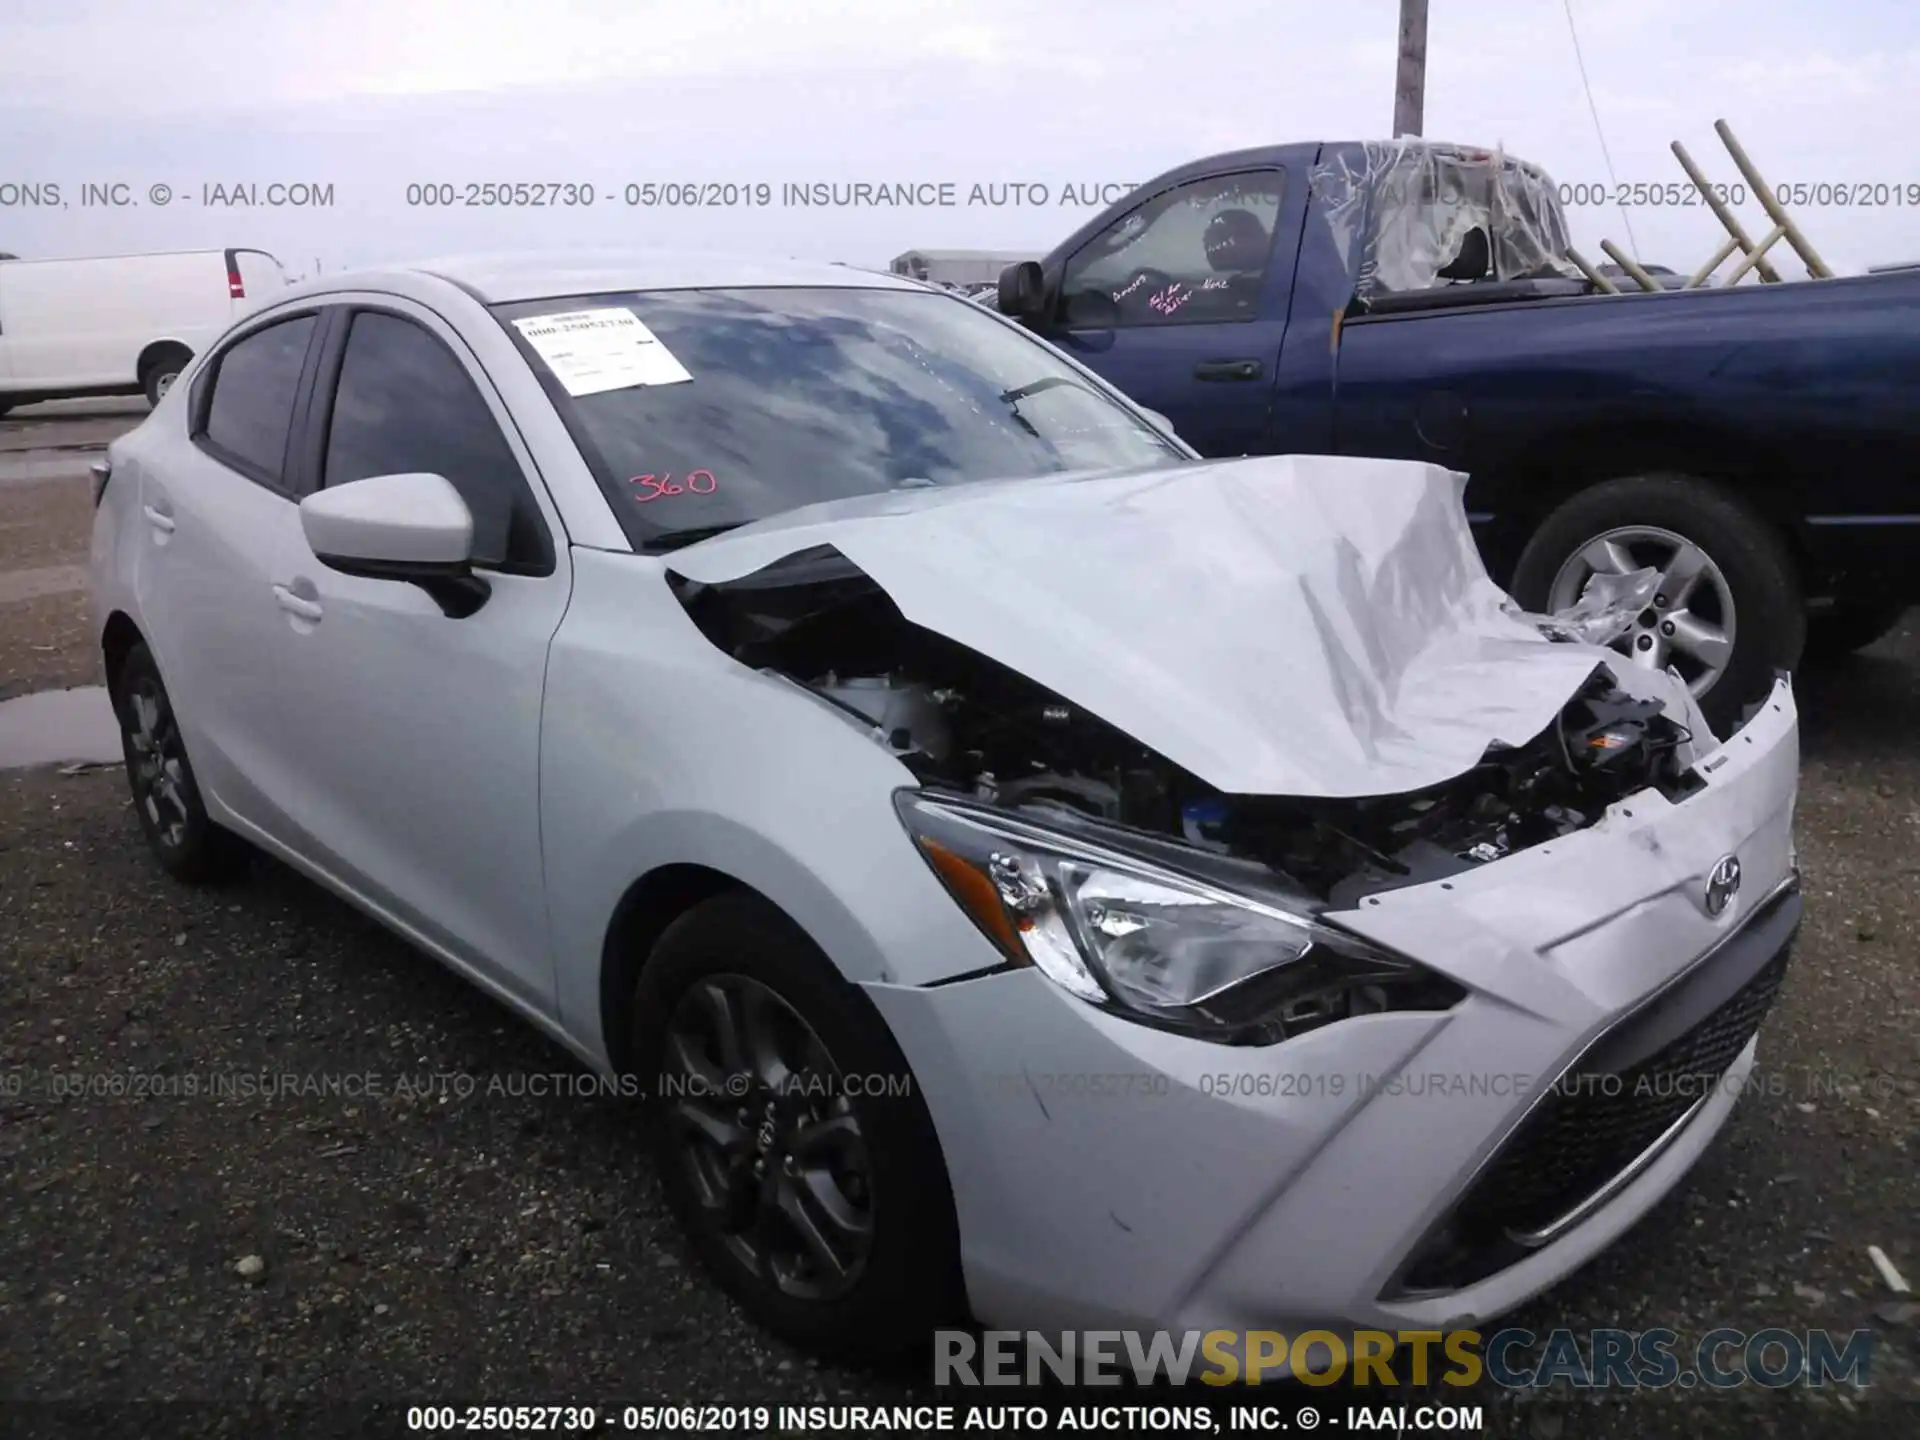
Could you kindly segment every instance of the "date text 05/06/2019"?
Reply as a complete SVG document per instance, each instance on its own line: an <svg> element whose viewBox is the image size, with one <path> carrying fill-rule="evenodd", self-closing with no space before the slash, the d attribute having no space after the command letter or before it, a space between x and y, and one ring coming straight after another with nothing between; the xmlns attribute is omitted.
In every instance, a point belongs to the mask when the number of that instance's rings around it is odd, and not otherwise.
<svg viewBox="0 0 1920 1440"><path fill-rule="evenodd" d="M1194 1434L1312 1432L1327 1424L1350 1431L1483 1433L1486 1409L1479 1404L1367 1405L1328 1406L1311 1402L1239 1403L1227 1406L1169 1403L1090 1403L1057 1399L1047 1404L956 1405L946 1404L882 1404L566 1406L414 1406L406 1410L407 1431L434 1433L514 1432L758 1435L775 1431L788 1435L855 1433L918 1434L955 1432L1020 1433Z"/></svg>
<svg viewBox="0 0 1920 1440"><path fill-rule="evenodd" d="M406 184L403 201L410 207L455 209L632 207L654 209L703 208L813 208L898 209L1040 207L1101 209L1134 191L1134 182L1072 181L1056 184L1023 181L970 183L947 180L919 180L875 182L666 179L602 183L582 180L525 182L425 181Z"/></svg>

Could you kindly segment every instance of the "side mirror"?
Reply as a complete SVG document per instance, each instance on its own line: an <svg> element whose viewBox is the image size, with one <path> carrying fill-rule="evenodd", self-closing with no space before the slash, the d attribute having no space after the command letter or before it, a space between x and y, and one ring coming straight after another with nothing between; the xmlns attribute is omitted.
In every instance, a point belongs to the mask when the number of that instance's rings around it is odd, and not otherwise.
<svg viewBox="0 0 1920 1440"><path fill-rule="evenodd" d="M445 477L428 473L400 473L367 478L315 492L299 502L303 533L316 558L332 570L363 578L414 583L427 591L449 617L463 618L477 610L490 595L490 585L471 571L473 519L465 500Z"/></svg>
<svg viewBox="0 0 1920 1440"><path fill-rule="evenodd" d="M1062 318L1064 325L1071 330L1098 331L1116 329L1121 323L1121 307L1108 291L1097 287L1074 292L1066 301Z"/></svg>
<svg viewBox="0 0 1920 1440"><path fill-rule="evenodd" d="M1001 313L1029 324L1037 322L1043 316L1045 283L1041 266L1035 261L1024 261L1005 267L999 277L997 303Z"/></svg>

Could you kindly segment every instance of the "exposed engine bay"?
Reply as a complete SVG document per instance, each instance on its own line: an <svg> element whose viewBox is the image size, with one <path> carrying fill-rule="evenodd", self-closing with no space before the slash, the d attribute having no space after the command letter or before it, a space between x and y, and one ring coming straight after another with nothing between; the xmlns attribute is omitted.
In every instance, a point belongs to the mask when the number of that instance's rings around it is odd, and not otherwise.
<svg viewBox="0 0 1920 1440"><path fill-rule="evenodd" d="M837 551L822 546L722 585L671 578L680 601L707 638L742 663L799 684L861 723L926 786L1012 810L1068 812L1265 866L1322 900L1341 909L1369 893L1441 879L1586 828L1623 797L1651 786L1674 798L1694 785L1683 756L1691 734L1658 701L1635 698L1602 663L1546 730L1520 746L1492 748L1471 770L1423 791L1357 799L1230 795L1216 790L1105 722L987 656L906 620L885 593Z"/></svg>

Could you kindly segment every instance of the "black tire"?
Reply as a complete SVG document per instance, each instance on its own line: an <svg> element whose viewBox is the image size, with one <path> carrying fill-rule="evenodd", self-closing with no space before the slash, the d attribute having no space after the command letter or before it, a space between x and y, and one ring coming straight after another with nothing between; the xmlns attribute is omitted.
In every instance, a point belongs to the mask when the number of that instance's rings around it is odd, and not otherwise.
<svg viewBox="0 0 1920 1440"><path fill-rule="evenodd" d="M1806 640L1806 617L1798 569L1777 530L1719 484L1697 477L1663 472L1612 479L1581 491L1552 512L1528 541L1515 568L1512 591L1523 606L1539 612L1547 607L1552 584L1561 567L1595 538L1616 527L1649 526L1672 532L1702 549L1725 580L1736 618L1732 653L1717 679L1696 698L1717 735L1728 736L1770 691L1777 671L1798 666Z"/></svg>
<svg viewBox="0 0 1920 1440"><path fill-rule="evenodd" d="M191 358L190 352L176 348L162 351L148 362L140 377L142 387L150 406L157 407L165 391L179 375Z"/></svg>
<svg viewBox="0 0 1920 1440"><path fill-rule="evenodd" d="M1867 647L1885 637L1901 623L1909 607L1904 604L1843 604L1809 617L1805 651L1808 663L1836 661Z"/></svg>
<svg viewBox="0 0 1920 1440"><path fill-rule="evenodd" d="M648 1129L666 1197L699 1259L756 1322L798 1347L835 1360L884 1360L923 1344L935 1328L965 1320L955 1215L944 1160L925 1104L896 1043L877 1011L785 916L757 895L734 891L702 902L667 927L644 968L635 992L633 1035L636 1073L647 1096ZM824 1046L831 1068L867 1084L821 1088L803 1080L772 1100L748 1062L727 1066L725 1048L707 1043L702 1004L713 986L732 996L736 1015L749 1013L742 996L783 1003L758 1012L776 1019L759 1032L784 1037L773 1051L794 1056L805 1042L786 1017L796 1017ZM814 1196L813 1215L837 1213L866 1221L866 1235L837 1247L849 1262L840 1276L818 1262L777 1259L788 1225L768 1192L781 1185ZM717 1083L690 1091L677 1055L696 1051ZM825 1148L836 1151L829 1205L821 1212L821 1185ZM815 1168L795 1174L779 1157L806 1153L812 1136ZM705 1140L694 1140L675 1111L698 1113ZM821 1149L817 1140L837 1126L841 1143ZM769 1207L776 1209L767 1232L751 1229ZM897 1077L898 1084L874 1087L874 1076ZM763 1108L777 1103L783 1114L777 1122ZM723 1152L717 1134L737 1136ZM833 1239L849 1242L849 1231L834 1229ZM748 1253L766 1236L758 1261ZM793 1293L813 1283L821 1293ZM846 1093L889 1088L889 1094Z"/></svg>
<svg viewBox="0 0 1920 1440"><path fill-rule="evenodd" d="M251 851L240 838L216 825L208 816L174 716L171 701L148 647L143 642L132 645L114 678L111 692L122 735L123 751L136 814L157 861L173 877L191 883L213 883L233 879L245 870Z"/></svg>

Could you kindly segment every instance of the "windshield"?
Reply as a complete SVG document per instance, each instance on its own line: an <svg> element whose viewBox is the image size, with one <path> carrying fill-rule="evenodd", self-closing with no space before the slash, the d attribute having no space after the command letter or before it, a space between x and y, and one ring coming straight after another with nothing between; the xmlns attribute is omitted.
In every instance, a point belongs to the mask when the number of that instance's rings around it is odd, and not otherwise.
<svg viewBox="0 0 1920 1440"><path fill-rule="evenodd" d="M810 503L900 489L1083 470L1154 467L1186 461L1180 449L1018 328L967 301L940 293L859 288L646 291L494 307L537 371L636 546L662 549Z"/></svg>

